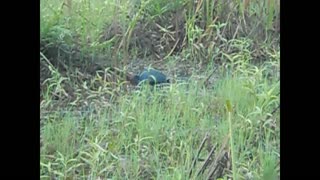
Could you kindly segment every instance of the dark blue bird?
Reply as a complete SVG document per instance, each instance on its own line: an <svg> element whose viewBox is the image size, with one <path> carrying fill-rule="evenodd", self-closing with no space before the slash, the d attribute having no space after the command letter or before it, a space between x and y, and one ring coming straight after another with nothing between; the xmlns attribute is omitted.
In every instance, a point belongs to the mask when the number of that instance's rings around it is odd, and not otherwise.
<svg viewBox="0 0 320 180"><path fill-rule="evenodd" d="M146 69L146 67L141 74L137 75L133 75L129 76L129 81L134 85L138 85L142 83L143 82L149 82L149 84L153 86L157 84L168 83L170 83L170 81L171 80L167 79L166 75L159 71L155 69L151 68Z"/></svg>

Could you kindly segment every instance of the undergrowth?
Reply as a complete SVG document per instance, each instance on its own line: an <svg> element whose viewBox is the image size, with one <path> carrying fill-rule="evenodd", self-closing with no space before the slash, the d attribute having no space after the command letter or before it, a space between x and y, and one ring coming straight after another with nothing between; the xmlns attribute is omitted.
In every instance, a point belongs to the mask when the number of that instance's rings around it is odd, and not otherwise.
<svg viewBox="0 0 320 180"><path fill-rule="evenodd" d="M73 1L41 0L40 35L40 55L41 69L40 88L41 128L40 179L263 179L268 180L279 179L280 171L280 99L280 52L279 48L280 38L279 1L275 0L254 1L250 0L239 1L233 0L222 1L214 0L187 1L183 0L170 1L166 0L118 1L87 0ZM125 79L127 72L138 72L142 68L150 65L165 72L173 82L167 86L155 87L146 86L132 87Z"/></svg>

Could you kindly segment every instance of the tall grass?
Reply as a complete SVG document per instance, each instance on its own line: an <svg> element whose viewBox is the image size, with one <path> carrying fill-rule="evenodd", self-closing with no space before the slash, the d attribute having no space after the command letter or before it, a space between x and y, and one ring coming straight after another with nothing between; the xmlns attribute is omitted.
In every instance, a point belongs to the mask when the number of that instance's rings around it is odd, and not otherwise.
<svg viewBox="0 0 320 180"><path fill-rule="evenodd" d="M188 88L175 83L165 89L156 89L144 88L134 94L120 96L117 103L111 108L101 109L97 112L91 111L74 116L71 111L67 111L65 115L56 114L52 120L46 120L42 130L43 146L41 152L41 172L43 178L49 176L58 176L62 178L78 178L82 177L101 178L121 178L125 177L129 179L146 178L175 178L186 179L191 164L201 140L207 131L211 136L211 141L221 144L225 136L232 132L233 139L231 149L233 149L232 168L234 175L238 177L252 176L253 179L259 179L263 176L273 176L277 174L274 167L280 159L275 155L279 154L279 128L274 124L280 119L266 119L267 115L275 108L279 100L276 96L277 91L270 91L279 85L266 83L266 78L261 78L254 82L253 87L260 87L264 90L257 92L251 92L245 85L251 80L244 78L247 73L240 73L235 76L230 76L220 80L214 91L201 88L195 82L190 84ZM231 112L233 114L231 120L225 113L224 104L226 99L230 99L235 110ZM205 157L206 153L202 152L201 156ZM263 92L270 92L269 96Z"/></svg>
<svg viewBox="0 0 320 180"><path fill-rule="evenodd" d="M280 143L279 111L278 113L280 85L279 78L280 58L278 38L279 34L272 27L276 25L279 14L279 3L274 0L256 1L245 0L211 1L207 0L193 1L144 0L140 1L108 1L97 0L70 1L42 0L40 8L41 14L40 20L41 46L40 53L41 67L46 73L42 73L41 90L41 134L40 175L41 179L205 179L219 179L279 179ZM153 64L167 70L173 78L173 83L164 87L154 87L144 86L138 89L129 90L122 78L108 67L114 67L126 70L127 66L143 66L132 61L136 57L143 58L145 64ZM187 83L181 83L175 79L179 71L186 71L190 76ZM97 68L96 63L104 64ZM164 61L154 61L158 58Z"/></svg>
<svg viewBox="0 0 320 180"><path fill-rule="evenodd" d="M72 7L68 8L67 3L55 0L42 0L40 8L41 12L41 33L42 39L59 40L70 46L78 45L82 52L113 52L111 55L115 58L124 51L125 60L129 58L128 53L136 51L134 44L142 44L148 48L151 53L156 51L159 57L164 57L174 51L179 51L179 46L186 47L191 51L191 59L197 59L208 58L212 56L211 52L221 49L221 44L228 40L246 36L261 43L274 39L278 39L278 35L273 32L279 17L279 3L274 0L256 1L240 1L236 0L222 1L197 1L196 3L192 1L171 1L163 0L159 1L145 0L140 2L132 1L104 1L100 0L88 1L72 1ZM167 53L164 55L159 55L159 53ZM170 46L167 50L166 46Z"/></svg>

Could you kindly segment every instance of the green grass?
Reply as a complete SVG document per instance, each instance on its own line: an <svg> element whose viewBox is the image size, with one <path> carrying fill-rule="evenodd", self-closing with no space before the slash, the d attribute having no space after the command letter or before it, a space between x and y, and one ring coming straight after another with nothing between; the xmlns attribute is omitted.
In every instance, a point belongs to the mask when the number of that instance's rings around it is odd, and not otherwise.
<svg viewBox="0 0 320 180"><path fill-rule="evenodd" d="M80 115L73 115L72 111L67 111L64 115L51 113L53 118L45 121L42 130L43 146L41 152L41 176L45 177L54 175L64 178L77 178L90 176L94 179L99 178L120 178L135 179L145 177L159 179L167 178L172 179L187 179L188 172L199 145L207 131L211 136L211 141L220 145L229 131L229 125L232 125L234 159L235 173L239 177L252 173L253 179L260 179L261 177L278 175L274 167L280 158L275 155L279 154L279 127L273 127L279 120L279 116L275 116L270 119L266 119L267 114L271 112L279 102L275 91L271 91L277 85L266 83L265 77L255 81L254 87L260 86L263 90L254 94L244 86L248 80L238 74L237 76L221 79L214 90L200 89L196 83L191 83L189 88L174 84L168 89L151 91L147 88L136 94L130 94L119 97L118 102L114 107L102 109L98 111L88 110L88 112ZM235 110L232 114L230 124L224 106L225 100L230 100ZM201 156L205 159L206 153L202 152ZM242 173L240 169L246 169L247 173ZM270 91L269 95L264 93Z"/></svg>
<svg viewBox="0 0 320 180"><path fill-rule="evenodd" d="M266 180L279 179L280 147L280 117L278 112L280 85L279 77L280 67L279 35L271 29L279 13L277 1L245 1L231 0L226 3L218 1L185 1L151 0L137 1L106 1L99 0L89 1L73 1L70 10L62 5L63 1L51 0L42 0L40 28L41 42L40 56L42 77L41 82L41 134L40 175L42 179L207 179L211 174L214 179L262 179ZM101 62L103 70L113 67L135 71L137 66L147 66L151 64L165 70L174 81L167 87L153 89L147 86L137 90L128 90L122 77L109 71L99 73L93 66ZM186 85L175 81L181 73L191 77ZM135 64L135 57L141 57L144 64ZM216 148L211 158L207 159L212 148ZM163 61L154 61L160 55ZM205 166L206 160L210 163ZM202 167L204 172L199 172Z"/></svg>

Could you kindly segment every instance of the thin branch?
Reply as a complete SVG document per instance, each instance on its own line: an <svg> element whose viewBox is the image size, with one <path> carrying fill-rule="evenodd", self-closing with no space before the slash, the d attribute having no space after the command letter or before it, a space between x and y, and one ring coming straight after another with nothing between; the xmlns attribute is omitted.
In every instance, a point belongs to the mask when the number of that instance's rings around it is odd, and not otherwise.
<svg viewBox="0 0 320 180"><path fill-rule="evenodd" d="M189 179L190 178L192 174L192 170L196 164L196 162L198 158L198 157L200 154L200 153L204 146L205 142L208 138L208 134L207 132L203 140L202 141L197 153L197 154L192 163L192 165L190 169L189 175Z"/></svg>
<svg viewBox="0 0 320 180"><path fill-rule="evenodd" d="M198 173L197 172L197 176L199 176L201 172L202 174L207 166L208 166L211 159L211 157L214 153L217 145L217 143L211 150L205 162Z"/></svg>

